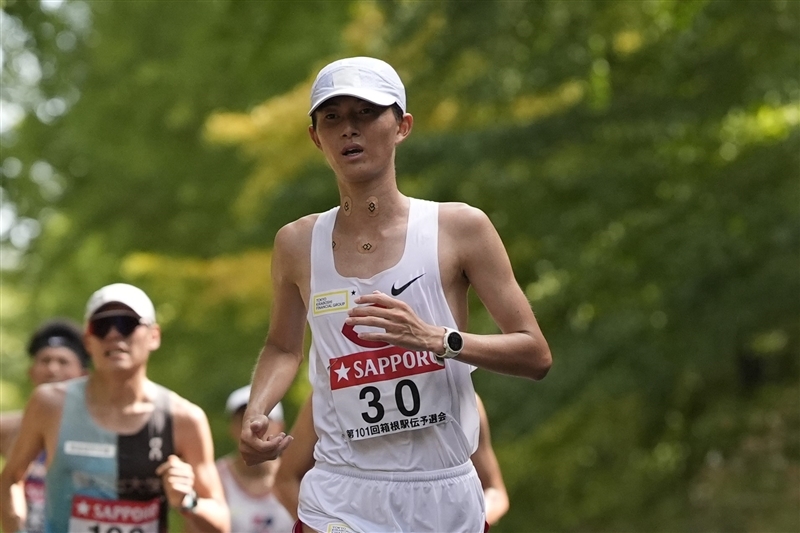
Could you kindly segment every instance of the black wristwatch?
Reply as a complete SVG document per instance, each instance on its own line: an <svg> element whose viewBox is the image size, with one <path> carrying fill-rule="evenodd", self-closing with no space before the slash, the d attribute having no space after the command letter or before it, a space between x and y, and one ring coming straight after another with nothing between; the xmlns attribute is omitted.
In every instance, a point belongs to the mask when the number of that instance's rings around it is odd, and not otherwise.
<svg viewBox="0 0 800 533"><path fill-rule="evenodd" d="M440 359L451 359L457 357L460 353L463 347L463 337L457 330L450 328L444 327L445 331L443 339L444 352L441 356L437 355Z"/></svg>
<svg viewBox="0 0 800 533"><path fill-rule="evenodd" d="M196 491L192 490L191 492L186 494L183 498L181 502L180 509L183 512L194 512L194 511L198 504L198 500Z"/></svg>

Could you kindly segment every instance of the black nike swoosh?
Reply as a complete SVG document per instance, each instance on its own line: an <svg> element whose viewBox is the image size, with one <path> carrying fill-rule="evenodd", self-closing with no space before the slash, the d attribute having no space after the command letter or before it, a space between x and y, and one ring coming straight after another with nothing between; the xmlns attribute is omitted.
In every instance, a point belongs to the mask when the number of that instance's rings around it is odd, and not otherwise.
<svg viewBox="0 0 800 533"><path fill-rule="evenodd" d="M412 284L424 275L424 273L416 277L411 280L405 284L398 288L395 288L394 283L391 288L391 292L392 296L398 296Z"/></svg>

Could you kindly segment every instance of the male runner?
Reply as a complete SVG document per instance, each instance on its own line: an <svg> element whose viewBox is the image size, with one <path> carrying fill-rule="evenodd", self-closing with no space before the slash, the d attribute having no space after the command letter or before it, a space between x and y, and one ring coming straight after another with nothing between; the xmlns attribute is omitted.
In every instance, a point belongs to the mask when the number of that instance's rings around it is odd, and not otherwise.
<svg viewBox="0 0 800 533"><path fill-rule="evenodd" d="M237 450L218 459L216 463L231 515L231 531L237 533L291 533L294 522L293 518L276 496L273 489L277 471L282 461L278 460L247 466ZM229 427L231 436L238 441L241 431L244 412L249 399L250 385L235 389L229 396L226 402L226 411L230 417ZM280 431L284 424L282 404L278 403L269 414L269 418L274 427Z"/></svg>
<svg viewBox="0 0 800 533"><path fill-rule="evenodd" d="M470 373L475 367L535 379L543 378L551 366L551 354L529 304L516 281L505 247L488 217L478 209L461 203L437 203L410 198L398 191L395 170L395 149L411 132L414 118L406 112L405 88L395 70L382 60L360 57L335 61L321 70L312 86L309 134L335 173L341 204L325 213L305 216L281 228L275 238L271 273L274 298L268 335L256 366L239 449L248 464L276 458L292 440L283 433L269 434L267 414L288 390L302 361L305 321L311 326L312 342L309 364L318 460L302 480L298 513L304 531L349 531L481 532L485 525L483 491L470 459L478 444L479 418ZM498 326L500 333L488 335L466 333L468 288L472 287Z"/></svg>
<svg viewBox="0 0 800 533"><path fill-rule="evenodd" d="M29 379L35 386L72 379L86 374L89 356L84 347L80 327L68 319L52 319L40 325L30 338L28 345L28 353L31 358L31 364L28 371ZM46 458L44 453L40 453L30 465L25 475L23 486L27 506L26 513L26 533L42 533L44 529L44 515L45 497L44 486L46 467ZM19 431L22 419L22 411L11 411L0 414L0 456L7 457Z"/></svg>
<svg viewBox="0 0 800 533"><path fill-rule="evenodd" d="M182 512L188 531L228 531L228 510L214 463L213 446L207 418L200 408L147 378L146 370L150 352L160 347L161 335L152 302L142 290L127 284L111 284L95 292L86 304L84 344L91 357L94 369L88 377L38 386L26 407L18 437L0 477L0 504L4 531L22 531L25 501L11 487L23 477L28 464L44 449L47 459L45 530L52 533L162 533L166 531L169 505Z"/></svg>

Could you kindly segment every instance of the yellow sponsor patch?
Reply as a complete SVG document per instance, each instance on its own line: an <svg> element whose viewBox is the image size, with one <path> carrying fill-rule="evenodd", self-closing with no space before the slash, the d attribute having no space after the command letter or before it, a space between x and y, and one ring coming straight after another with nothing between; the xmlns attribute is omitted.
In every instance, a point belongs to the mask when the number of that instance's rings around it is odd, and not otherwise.
<svg viewBox="0 0 800 533"><path fill-rule="evenodd" d="M340 289L342 290L331 291L324 293L317 294L313 296L313 315L317 316L329 313L347 311L350 307L350 293L348 289Z"/></svg>

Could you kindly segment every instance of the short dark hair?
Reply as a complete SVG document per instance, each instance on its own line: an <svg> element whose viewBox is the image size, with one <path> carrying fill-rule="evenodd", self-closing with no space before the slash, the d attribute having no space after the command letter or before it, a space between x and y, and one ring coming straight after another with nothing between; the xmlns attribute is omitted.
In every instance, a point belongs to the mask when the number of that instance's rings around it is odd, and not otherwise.
<svg viewBox="0 0 800 533"><path fill-rule="evenodd" d="M39 328L32 335L28 345L28 352L29 356L34 357L38 351L47 346L62 346L71 350L78 358L83 368L87 368L90 360L90 356L84 346L82 338L82 330L78 324L68 319L59 318L49 320L39 326Z"/></svg>
<svg viewBox="0 0 800 533"><path fill-rule="evenodd" d="M390 106L395 116L398 123L403 119L404 113L398 104L396 102ZM322 104L315 109L311 116L312 123L312 127L316 130L317 122L317 114L318 110L322 105ZM385 108L387 106L378 106Z"/></svg>

